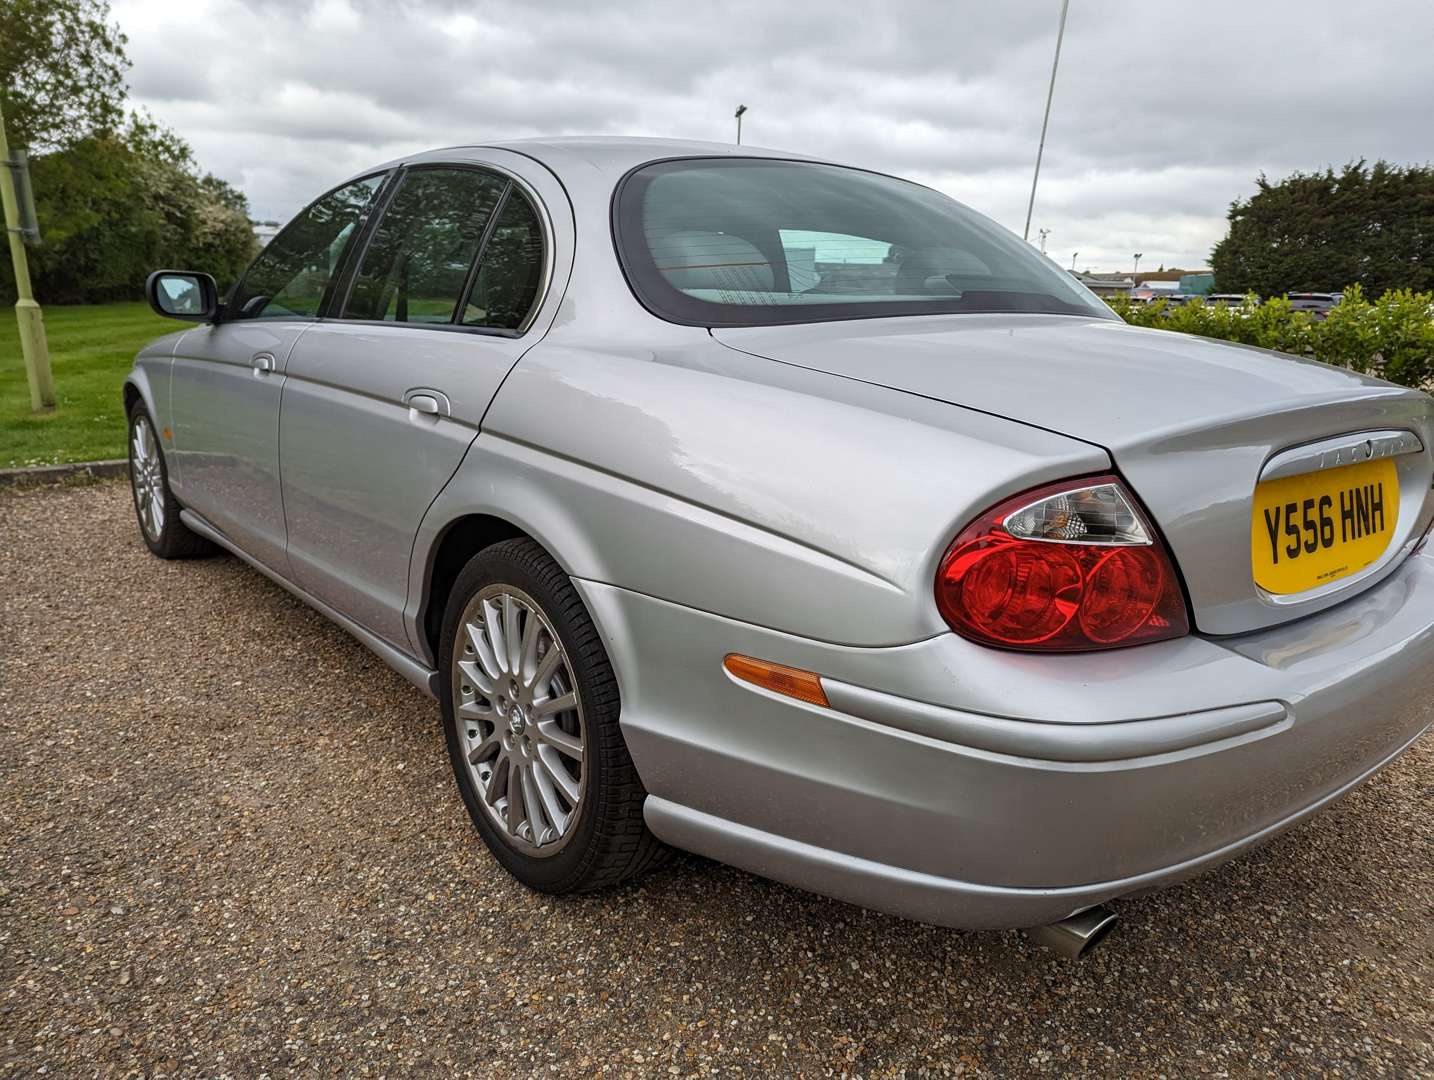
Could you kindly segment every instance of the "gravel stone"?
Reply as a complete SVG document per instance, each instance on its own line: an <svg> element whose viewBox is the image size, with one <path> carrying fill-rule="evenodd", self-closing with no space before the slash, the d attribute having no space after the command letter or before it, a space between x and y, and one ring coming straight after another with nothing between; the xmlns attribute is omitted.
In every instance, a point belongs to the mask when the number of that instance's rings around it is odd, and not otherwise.
<svg viewBox="0 0 1434 1080"><path fill-rule="evenodd" d="M618 891L562 901L527 891L501 872L471 828L452 784L435 706L350 638L234 558L164 564L144 551L123 483L0 493L0 1076L500 1075L505 1076L1112 1076L1302 1074L1414 1076L1434 1073L1434 745L1429 738L1343 802L1239 861L1167 891L1116 903L1123 922L1088 960L1069 965L1014 933L962 933L928 927L826 900L690 856Z"/></svg>

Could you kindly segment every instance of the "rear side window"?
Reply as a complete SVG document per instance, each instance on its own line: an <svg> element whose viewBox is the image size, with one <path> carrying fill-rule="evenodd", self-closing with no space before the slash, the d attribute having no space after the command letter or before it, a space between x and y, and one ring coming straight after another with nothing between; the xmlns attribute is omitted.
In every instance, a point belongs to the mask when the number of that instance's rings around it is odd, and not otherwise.
<svg viewBox="0 0 1434 1080"><path fill-rule="evenodd" d="M385 210L365 250L344 311L343 318L411 323L451 324L494 213L509 185L506 179L476 169L426 168L409 171Z"/></svg>
<svg viewBox="0 0 1434 1080"><path fill-rule="evenodd" d="M920 185L859 170L817 163L733 157L662 161L637 169L622 182L615 204L615 235L623 268L636 295L654 313L675 322L707 326L756 326L838 319L956 313L1043 312L1117 318L1070 275L1008 231L953 200Z"/></svg>
<svg viewBox="0 0 1434 1080"><path fill-rule="evenodd" d="M231 318L315 318L321 310L347 248L385 176L381 174L354 182L327 194L305 209L268 244L249 268L228 305Z"/></svg>
<svg viewBox="0 0 1434 1080"><path fill-rule="evenodd" d="M463 311L462 324L469 326L517 330L522 327L538 296L544 267L544 253L542 231L533 205L515 188L510 191L482 256L471 293Z"/></svg>

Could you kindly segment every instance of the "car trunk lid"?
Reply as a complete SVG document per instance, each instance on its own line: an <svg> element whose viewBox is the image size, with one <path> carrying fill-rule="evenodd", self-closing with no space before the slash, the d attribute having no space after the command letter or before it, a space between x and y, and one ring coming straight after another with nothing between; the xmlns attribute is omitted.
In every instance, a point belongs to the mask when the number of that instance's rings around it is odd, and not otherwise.
<svg viewBox="0 0 1434 1080"><path fill-rule="evenodd" d="M1315 362L1295 359L1253 348L1094 318L1036 315L958 315L713 330L716 339L741 351L1006 417L1104 447L1158 523L1176 559L1190 595L1196 627L1209 634L1233 634L1273 625L1329 606L1373 584L1393 569L1421 533L1430 513L1431 443L1434 439L1434 401L1427 395ZM1289 595L1274 595L1257 585L1251 563L1256 488L1267 466L1291 448L1332 439L1362 446L1354 436L1389 431L1414 433L1423 449L1395 457L1399 491L1389 543L1378 560L1347 577Z"/></svg>

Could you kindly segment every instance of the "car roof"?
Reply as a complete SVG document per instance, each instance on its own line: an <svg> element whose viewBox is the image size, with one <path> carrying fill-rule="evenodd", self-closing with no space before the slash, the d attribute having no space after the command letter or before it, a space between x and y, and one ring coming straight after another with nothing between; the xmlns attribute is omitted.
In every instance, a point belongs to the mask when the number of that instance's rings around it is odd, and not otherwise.
<svg viewBox="0 0 1434 1080"><path fill-rule="evenodd" d="M462 154L465 150L501 149L531 157L551 167L579 160L603 173L622 174L644 163L668 158L728 156L737 157L766 157L812 161L820 160L806 155L766 148L705 141L631 136L553 136L519 139L486 141L443 148L405 157L379 167L387 168L405 161L437 160Z"/></svg>

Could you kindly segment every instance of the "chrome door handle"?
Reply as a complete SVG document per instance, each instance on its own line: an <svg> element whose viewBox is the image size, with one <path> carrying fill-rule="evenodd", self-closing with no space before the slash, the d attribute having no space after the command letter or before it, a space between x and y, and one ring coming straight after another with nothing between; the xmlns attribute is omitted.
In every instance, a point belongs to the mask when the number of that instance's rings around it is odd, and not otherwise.
<svg viewBox="0 0 1434 1080"><path fill-rule="evenodd" d="M408 390L403 396L403 403L410 409L417 413L430 416L445 417L451 416L451 408L449 400L445 394L433 388L419 387Z"/></svg>
<svg viewBox="0 0 1434 1080"><path fill-rule="evenodd" d="M262 374L274 371L275 367L275 361L272 355L265 353L259 353L254 356L251 361L252 368L257 372Z"/></svg>

